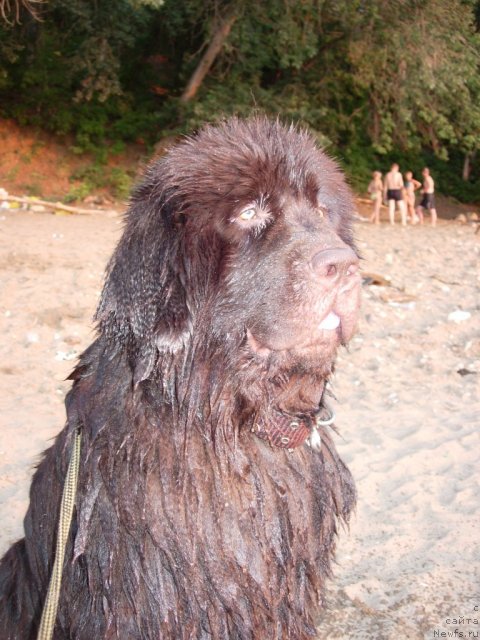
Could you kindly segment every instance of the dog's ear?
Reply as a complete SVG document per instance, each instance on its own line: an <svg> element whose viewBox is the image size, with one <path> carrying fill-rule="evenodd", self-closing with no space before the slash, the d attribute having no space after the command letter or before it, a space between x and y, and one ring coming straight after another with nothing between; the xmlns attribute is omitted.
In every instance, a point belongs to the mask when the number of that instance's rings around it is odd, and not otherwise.
<svg viewBox="0 0 480 640"><path fill-rule="evenodd" d="M173 353L184 347L191 334L191 316L187 291L187 277L183 249L185 233L182 219L177 216L173 202L164 194L155 197L154 189L145 184L134 194L127 216L125 230L108 266L105 284L96 316L100 330L109 339L127 348L134 365L136 383L148 377L159 354L168 352Z"/></svg>

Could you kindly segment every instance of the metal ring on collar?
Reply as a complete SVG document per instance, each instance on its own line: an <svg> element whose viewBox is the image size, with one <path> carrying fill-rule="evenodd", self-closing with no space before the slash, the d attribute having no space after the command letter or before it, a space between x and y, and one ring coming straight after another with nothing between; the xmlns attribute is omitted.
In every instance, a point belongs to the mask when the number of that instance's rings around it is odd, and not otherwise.
<svg viewBox="0 0 480 640"><path fill-rule="evenodd" d="M335 420L335 414L331 407L325 403L324 405L324 409L326 410L329 415L326 419L321 419L317 416L316 421L317 426L330 426Z"/></svg>

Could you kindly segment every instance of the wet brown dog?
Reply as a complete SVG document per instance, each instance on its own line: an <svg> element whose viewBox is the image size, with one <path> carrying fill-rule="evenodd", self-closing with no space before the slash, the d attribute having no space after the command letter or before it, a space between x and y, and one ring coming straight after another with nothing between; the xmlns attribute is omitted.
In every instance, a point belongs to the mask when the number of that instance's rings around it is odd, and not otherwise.
<svg viewBox="0 0 480 640"><path fill-rule="evenodd" d="M76 506L63 573L63 582L54 639L179 640L183 639L300 640L314 636L314 621L330 569L338 520L347 519L355 497L351 476L338 457L328 431L324 394L337 348L353 335L359 304L358 263L351 232L352 199L339 169L316 146L308 134L259 117L248 121L230 120L178 145L150 169L133 197L123 236L112 259L97 316L99 333L72 375L73 386L66 400L68 424L47 452L34 476L24 538L8 551L0 566L0 627L3 639L34 639L51 571L60 498L75 431L81 428L83 440Z"/></svg>

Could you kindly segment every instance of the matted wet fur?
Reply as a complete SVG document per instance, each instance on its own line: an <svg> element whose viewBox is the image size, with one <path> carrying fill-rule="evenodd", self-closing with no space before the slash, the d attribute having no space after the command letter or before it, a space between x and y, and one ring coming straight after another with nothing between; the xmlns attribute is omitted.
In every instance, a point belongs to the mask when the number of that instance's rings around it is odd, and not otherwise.
<svg viewBox="0 0 480 640"><path fill-rule="evenodd" d="M356 496L351 476L337 454L327 428L320 428L322 444L319 452L305 443L291 450L271 444L255 434L258 424L277 426L278 418L310 420L323 405L325 381L331 372L337 346L351 337L357 319L359 286L351 227L352 201L340 171L306 133L260 117L244 121L234 119L203 129L196 137L183 141L150 168L132 198L123 236L111 260L97 316L99 336L80 358L66 402L67 424L43 458L33 478L24 537L7 552L0 565L0 633L2 640L35 638L52 566L60 498L76 428L83 432L78 494L64 568L55 639L187 640L301 640L315 636L315 623L331 562L339 519L347 520Z"/></svg>

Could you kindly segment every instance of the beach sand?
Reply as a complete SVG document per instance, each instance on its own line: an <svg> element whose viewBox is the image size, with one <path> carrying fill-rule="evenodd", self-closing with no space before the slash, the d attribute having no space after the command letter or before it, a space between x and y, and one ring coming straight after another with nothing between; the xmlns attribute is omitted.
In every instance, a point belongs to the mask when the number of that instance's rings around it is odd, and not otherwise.
<svg viewBox="0 0 480 640"><path fill-rule="evenodd" d="M480 619L480 490L479 486L480 362L480 237L472 227L444 221L437 227L372 226L358 221L356 231L366 279L361 323L348 351L342 348L332 383L338 426L337 447L354 475L358 491L358 505L349 527L340 531L335 576L328 589L328 605L319 624L319 639L416 639L446 637L457 629L468 637L480 637L480 625L470 621ZM0 211L0 328L2 336L0 358L0 511L1 515L0 554L21 534L33 466L64 423L64 397L70 386L66 380L78 355L93 339L92 317L101 288L105 265L122 228L120 217L56 215ZM446 621L462 618L460 625Z"/></svg>

